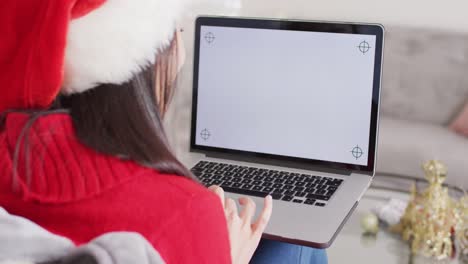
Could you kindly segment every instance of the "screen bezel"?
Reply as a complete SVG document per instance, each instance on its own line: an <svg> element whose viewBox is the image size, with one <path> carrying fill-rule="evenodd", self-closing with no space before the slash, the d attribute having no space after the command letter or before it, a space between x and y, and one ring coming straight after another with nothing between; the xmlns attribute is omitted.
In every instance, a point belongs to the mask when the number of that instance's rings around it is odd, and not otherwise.
<svg viewBox="0 0 468 264"><path fill-rule="evenodd" d="M324 170L343 171L349 173L358 172L364 174L374 175L375 167L379 109L383 54L384 29L382 25L376 24L347 23L337 22L323 22L291 20L258 19L252 18L214 17L204 16L196 18L195 29L194 61L193 74L192 115L191 124L190 151L214 154L227 155L231 157L237 156L243 159L251 159L275 161L279 166L283 162L289 164L302 164ZM200 48L200 32L202 26L268 29L320 32L372 35L376 36L375 59L372 102L371 111L371 117L369 139L368 158L367 165L360 165L328 161L292 157L270 154L238 150L196 145L196 133L198 94L199 70Z"/></svg>

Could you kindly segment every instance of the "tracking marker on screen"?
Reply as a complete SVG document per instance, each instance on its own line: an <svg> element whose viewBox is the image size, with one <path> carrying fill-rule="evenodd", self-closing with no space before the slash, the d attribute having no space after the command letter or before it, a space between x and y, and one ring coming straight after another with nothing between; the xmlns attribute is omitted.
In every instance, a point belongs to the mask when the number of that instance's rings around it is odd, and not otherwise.
<svg viewBox="0 0 468 264"><path fill-rule="evenodd" d="M364 153L363 152L363 151L359 145L356 145L352 150L351 152L353 156L356 160L362 157Z"/></svg>
<svg viewBox="0 0 468 264"><path fill-rule="evenodd" d="M209 130L205 129L201 131L200 135L203 140L207 141L211 136L211 134Z"/></svg>

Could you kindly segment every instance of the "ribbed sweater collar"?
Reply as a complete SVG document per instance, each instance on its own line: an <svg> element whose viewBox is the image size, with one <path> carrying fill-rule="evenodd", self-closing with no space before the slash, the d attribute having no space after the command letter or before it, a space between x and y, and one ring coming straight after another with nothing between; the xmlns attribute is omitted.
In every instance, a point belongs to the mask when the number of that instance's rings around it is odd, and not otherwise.
<svg viewBox="0 0 468 264"><path fill-rule="evenodd" d="M115 157L99 153L81 143L76 136L71 117L67 114L52 114L41 117L34 122L30 129L25 132L25 126L30 118L29 114L19 113L11 113L7 115L4 131L0 131L0 184L1 188L13 188L21 194L25 200L33 200L44 203L63 203L76 201L96 195L119 184L138 176L148 170L130 161L121 160ZM17 157L17 172L15 176L15 157ZM19 151L15 155L19 145Z"/></svg>

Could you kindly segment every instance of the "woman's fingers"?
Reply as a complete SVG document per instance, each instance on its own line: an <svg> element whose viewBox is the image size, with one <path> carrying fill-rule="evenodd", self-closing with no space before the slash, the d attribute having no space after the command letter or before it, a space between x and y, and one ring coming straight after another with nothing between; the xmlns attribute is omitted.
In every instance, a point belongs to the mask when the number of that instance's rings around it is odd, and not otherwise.
<svg viewBox="0 0 468 264"><path fill-rule="evenodd" d="M272 211L272 198L269 194L264 200L264 207L260 215L256 221L253 225L253 233L260 238L265 229L271 217Z"/></svg>
<svg viewBox="0 0 468 264"><path fill-rule="evenodd" d="M212 187L211 185L208 189L215 193L220 199L222 204L223 208L225 207L225 196L224 191L221 187L214 185Z"/></svg>
<svg viewBox="0 0 468 264"><path fill-rule="evenodd" d="M240 218L244 224L251 225L252 229L253 235L260 237L264 231L270 219L272 212L272 197L270 196L265 197L264 207L260 215L254 224L251 224L253 218L255 214L256 206L255 202L251 198L247 197L243 197L239 198L239 202L243 207L243 208L239 216L238 213L238 209L236 203L233 199L229 198L225 198L224 190L220 187L215 185L208 188L220 198L223 208L224 206L226 217L232 220L235 219Z"/></svg>
<svg viewBox="0 0 468 264"><path fill-rule="evenodd" d="M237 206L234 200L230 198L227 198L225 202L225 212L227 217L232 219L233 218L238 217L238 213Z"/></svg>
<svg viewBox="0 0 468 264"><path fill-rule="evenodd" d="M240 218L243 219L244 224L248 224L250 226L252 222L252 219L255 213L256 205L252 199L248 197L241 197L240 199L239 197L239 202L243 207L243 209L240 214Z"/></svg>

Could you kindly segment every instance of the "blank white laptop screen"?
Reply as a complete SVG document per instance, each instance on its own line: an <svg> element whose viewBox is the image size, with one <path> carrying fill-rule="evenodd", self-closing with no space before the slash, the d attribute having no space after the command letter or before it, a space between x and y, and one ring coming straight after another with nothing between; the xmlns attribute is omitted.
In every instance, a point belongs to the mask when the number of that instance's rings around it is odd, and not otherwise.
<svg viewBox="0 0 468 264"><path fill-rule="evenodd" d="M201 26L200 38L197 117L195 145L268 154L367 166L369 145L376 36L367 35L279 30L207 26Z"/></svg>

